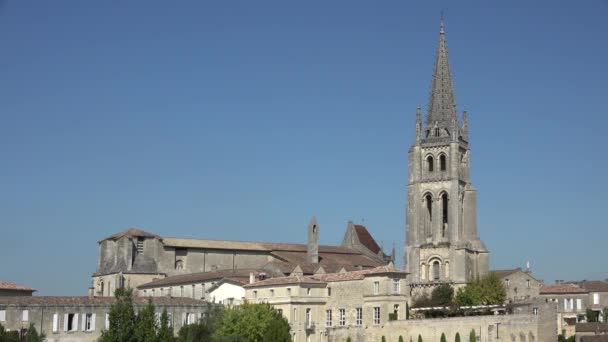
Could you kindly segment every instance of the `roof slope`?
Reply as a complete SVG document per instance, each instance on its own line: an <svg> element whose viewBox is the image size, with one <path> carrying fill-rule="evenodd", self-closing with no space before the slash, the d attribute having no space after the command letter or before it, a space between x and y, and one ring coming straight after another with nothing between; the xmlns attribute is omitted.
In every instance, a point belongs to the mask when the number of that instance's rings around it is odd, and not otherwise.
<svg viewBox="0 0 608 342"><path fill-rule="evenodd" d="M0 297L0 305L13 305L17 306L22 305L55 305L59 306L98 305L111 305L116 301L115 297L100 297L78 296L20 296L16 297ZM146 305L150 298L155 305L201 305L205 304L205 301L182 297L145 297L133 296L133 303L137 305Z"/></svg>
<svg viewBox="0 0 608 342"><path fill-rule="evenodd" d="M133 238L136 237L144 237L161 239L160 236L147 232L137 228L132 227L125 230L109 236L105 238L100 241L111 240L117 240L123 237Z"/></svg>
<svg viewBox="0 0 608 342"><path fill-rule="evenodd" d="M540 288L540 294L556 294L583 293L588 293L588 291L574 284L555 284L557 285L544 286Z"/></svg>
<svg viewBox="0 0 608 342"><path fill-rule="evenodd" d="M25 286L6 281L0 280L0 290L11 291L29 291L33 292L37 290Z"/></svg>
<svg viewBox="0 0 608 342"><path fill-rule="evenodd" d="M355 225L355 231L361 243L362 244L371 251L376 254L378 254L381 250L379 246L375 240L371 235L365 226L361 225Z"/></svg>
<svg viewBox="0 0 608 342"><path fill-rule="evenodd" d="M260 273L268 273L268 270L256 269L239 269L233 270L220 270L216 271L192 273L172 276L152 281L138 286L137 289L142 289L165 286L194 283L195 282L203 282L213 280L220 280L224 278L230 278L234 279L239 278L244 279L248 279L251 272L252 272L256 275Z"/></svg>
<svg viewBox="0 0 608 342"><path fill-rule="evenodd" d="M608 282L606 281L591 281L583 280L585 281L575 282L573 283L584 289L590 292L608 292Z"/></svg>

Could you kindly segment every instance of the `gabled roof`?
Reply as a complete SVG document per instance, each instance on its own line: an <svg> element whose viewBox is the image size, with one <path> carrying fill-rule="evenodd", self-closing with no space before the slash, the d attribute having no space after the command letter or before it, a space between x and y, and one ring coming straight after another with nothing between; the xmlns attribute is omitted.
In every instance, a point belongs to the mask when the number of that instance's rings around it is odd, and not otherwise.
<svg viewBox="0 0 608 342"><path fill-rule="evenodd" d="M112 235L105 238L98 242L101 242L107 240L117 240L123 237L133 238L140 237L145 237L152 238L161 239L161 237L157 235L141 230L137 228L132 227L125 230Z"/></svg>
<svg viewBox="0 0 608 342"><path fill-rule="evenodd" d="M364 246L374 253L377 254L379 253L381 249L377 243L371 235L365 226L355 224L354 227L359 240Z"/></svg>
<svg viewBox="0 0 608 342"><path fill-rule="evenodd" d="M101 305L111 305L116 301L115 297L100 297L78 296L30 296L4 297L0 296L0 305L17 306L25 305L40 306L46 305L63 306L78 306ZM136 305L146 305L150 298L155 305L186 305L199 306L205 304L205 301L182 297L145 297L133 296L133 303Z"/></svg>
<svg viewBox="0 0 608 342"><path fill-rule="evenodd" d="M33 292L37 290L25 286L6 281L0 280L0 290L9 291L29 291Z"/></svg>
<svg viewBox="0 0 608 342"><path fill-rule="evenodd" d="M588 291L574 284L555 284L557 285L543 286L540 289L540 294L574 294L579 293L581 294L588 293Z"/></svg>
<svg viewBox="0 0 608 342"><path fill-rule="evenodd" d="M512 274L516 273L521 271L521 268L514 268L516 269L498 270L491 270L492 273L496 274L499 278L503 278L511 275Z"/></svg>

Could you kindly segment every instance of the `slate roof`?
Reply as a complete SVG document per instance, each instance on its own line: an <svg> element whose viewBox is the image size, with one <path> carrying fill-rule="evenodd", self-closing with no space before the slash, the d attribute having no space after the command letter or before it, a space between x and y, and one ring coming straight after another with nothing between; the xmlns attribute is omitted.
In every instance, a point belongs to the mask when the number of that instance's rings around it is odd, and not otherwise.
<svg viewBox="0 0 608 342"><path fill-rule="evenodd" d="M355 233L356 232L360 242L367 248L374 253L377 254L379 253L381 249L377 243L373 238L365 226L361 225L354 225L355 229Z"/></svg>
<svg viewBox="0 0 608 342"><path fill-rule="evenodd" d="M133 238L136 237L144 237L161 239L161 237L157 235L141 230L137 228L132 227L125 230L109 236L98 242L101 242L107 240L117 240L123 237Z"/></svg>
<svg viewBox="0 0 608 342"><path fill-rule="evenodd" d="M115 297L99 297L77 296L19 296L15 297L0 297L0 305L15 306L93 306L97 305L102 306L109 306L115 302ZM174 306L189 305L196 306L205 304L205 301L182 297L145 297L133 296L133 303L137 305L146 305L151 298L154 305L159 305Z"/></svg>
<svg viewBox="0 0 608 342"><path fill-rule="evenodd" d="M577 333L582 332L603 333L608 333L608 323L590 322L586 323L577 323L575 327L576 334Z"/></svg>
<svg viewBox="0 0 608 342"><path fill-rule="evenodd" d="M555 284L557 285L544 286L540 288L540 294L557 294L584 293L588 293L588 291L574 284Z"/></svg>
<svg viewBox="0 0 608 342"><path fill-rule="evenodd" d="M138 286L137 288L140 289L154 288L162 286L169 286L194 283L199 282L206 282L214 280L220 280L224 278L230 278L232 279L236 278L249 279L250 271L257 275L260 273L268 273L268 270L256 269L237 269L235 270L222 270L206 272L190 273L181 275L177 275L155 280Z"/></svg>
<svg viewBox="0 0 608 342"><path fill-rule="evenodd" d="M0 290L11 291L29 291L33 292L37 290L25 286L6 281L0 280Z"/></svg>

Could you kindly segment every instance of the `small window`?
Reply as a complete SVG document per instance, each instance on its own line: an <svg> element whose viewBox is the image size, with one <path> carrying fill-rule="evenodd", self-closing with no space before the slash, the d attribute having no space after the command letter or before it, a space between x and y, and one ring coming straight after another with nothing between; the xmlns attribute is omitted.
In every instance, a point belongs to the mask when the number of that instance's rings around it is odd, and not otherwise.
<svg viewBox="0 0 608 342"><path fill-rule="evenodd" d="M287 292L288 296L291 296L291 288L287 288Z"/></svg>
<svg viewBox="0 0 608 342"><path fill-rule="evenodd" d="M277 309L278 314L282 316L283 314L283 309Z"/></svg>
<svg viewBox="0 0 608 342"><path fill-rule="evenodd" d="M89 313L85 315L84 331L94 331L95 329L95 314Z"/></svg>
<svg viewBox="0 0 608 342"><path fill-rule="evenodd" d="M397 320L398 318L399 308L399 304L394 304L393 309L394 319Z"/></svg>
<svg viewBox="0 0 608 342"><path fill-rule="evenodd" d="M540 310L536 307L533 308L533 313L534 315L538 315L538 310Z"/></svg>
<svg viewBox="0 0 608 342"><path fill-rule="evenodd" d="M0 322L5 322L6 320L6 310L0 310Z"/></svg>
<svg viewBox="0 0 608 342"><path fill-rule="evenodd" d="M373 294L375 295L379 294L379 282L377 281L376 280L373 284Z"/></svg>
<svg viewBox="0 0 608 342"><path fill-rule="evenodd" d="M110 325L109 317L109 313L106 313L105 316L105 328L106 330L109 329Z"/></svg>
<svg viewBox="0 0 608 342"><path fill-rule="evenodd" d="M253 293L253 297L254 299L257 298L257 294L258 294L257 290L254 290Z"/></svg>
<svg viewBox="0 0 608 342"><path fill-rule="evenodd" d="M311 288L307 288L307 295L310 296L311 294Z"/></svg>
<svg viewBox="0 0 608 342"><path fill-rule="evenodd" d="M191 289L191 295L192 299L195 299L195 285L194 283L191 287L192 291Z"/></svg>
<svg viewBox="0 0 608 342"><path fill-rule="evenodd" d="M393 279L393 293L396 294L400 294L400 280L398 279Z"/></svg>
<svg viewBox="0 0 608 342"><path fill-rule="evenodd" d="M78 314L74 313L69 313L64 315L64 331L69 332L76 331L78 326Z"/></svg>
<svg viewBox="0 0 608 342"><path fill-rule="evenodd" d="M599 297L599 293L593 293L593 303L594 305L598 305L600 304Z"/></svg>
<svg viewBox="0 0 608 342"><path fill-rule="evenodd" d="M325 323L326 327L331 327L332 325L332 311L333 310L329 309L327 310L326 311L326 318Z"/></svg>
<svg viewBox="0 0 608 342"><path fill-rule="evenodd" d="M433 172L434 170L434 163L433 158L432 156L428 156L426 159L427 163L427 168L428 172Z"/></svg>
<svg viewBox="0 0 608 342"><path fill-rule="evenodd" d="M27 310L23 310L22 313L22 321L25 322L29 321L29 311Z"/></svg>
<svg viewBox="0 0 608 342"><path fill-rule="evenodd" d="M447 165L446 156L442 154L440 157L440 170L442 171L446 171L447 169Z"/></svg>
<svg viewBox="0 0 608 342"><path fill-rule="evenodd" d="M275 293L275 290L274 289L270 289L270 297L274 297Z"/></svg>
<svg viewBox="0 0 608 342"><path fill-rule="evenodd" d="M305 321L306 327L311 327L313 323L311 317L311 310L310 308L306 308L305 315Z"/></svg>
<svg viewBox="0 0 608 342"><path fill-rule="evenodd" d="M356 308L356 324L357 326L361 326L363 322L363 313L362 308Z"/></svg>
<svg viewBox="0 0 608 342"><path fill-rule="evenodd" d="M331 287L327 287L327 296L330 297L331 295Z"/></svg>
<svg viewBox="0 0 608 342"><path fill-rule="evenodd" d="M380 307L374 307L373 312L373 324L375 325L379 325L381 321L380 318Z"/></svg>
<svg viewBox="0 0 608 342"><path fill-rule="evenodd" d="M339 325L341 326L345 326L346 321L345 320L345 309L339 309Z"/></svg>
<svg viewBox="0 0 608 342"><path fill-rule="evenodd" d="M529 279L527 279L526 282L526 286L528 289L531 288L531 283Z"/></svg>
<svg viewBox="0 0 608 342"><path fill-rule="evenodd" d="M509 279L505 279L505 287L508 288L510 287L510 281Z"/></svg>

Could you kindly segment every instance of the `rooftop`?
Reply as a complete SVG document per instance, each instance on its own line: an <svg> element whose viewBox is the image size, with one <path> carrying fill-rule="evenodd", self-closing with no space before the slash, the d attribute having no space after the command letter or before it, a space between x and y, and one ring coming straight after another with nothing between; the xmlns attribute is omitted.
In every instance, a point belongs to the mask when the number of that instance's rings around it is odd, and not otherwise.
<svg viewBox="0 0 608 342"><path fill-rule="evenodd" d="M268 273L268 270L256 269L238 269L234 270L220 270L216 271L192 273L172 276L152 281L138 286L138 289L142 289L153 288L163 286L169 286L183 284L187 284L199 282L204 282L212 280L220 280L224 278L239 279L237 278L248 279L251 272L255 274L264 273Z"/></svg>
<svg viewBox="0 0 608 342"><path fill-rule="evenodd" d="M29 291L33 292L37 290L25 286L6 281L0 280L0 290L9 291Z"/></svg>
<svg viewBox="0 0 608 342"><path fill-rule="evenodd" d="M0 297L0 305L15 306L82 306L86 305L89 306L93 305L106 306L111 305L117 300L113 297L99 297L77 296L19 296L15 297ZM188 298L168 297L143 297L133 296L133 303L136 305L146 305L149 299L152 299L153 304L169 306L176 305L202 305L206 303L205 301Z"/></svg>
<svg viewBox="0 0 608 342"><path fill-rule="evenodd" d="M557 285L543 286L540 289L540 294L563 294L588 293L588 291L574 284L555 284Z"/></svg>

